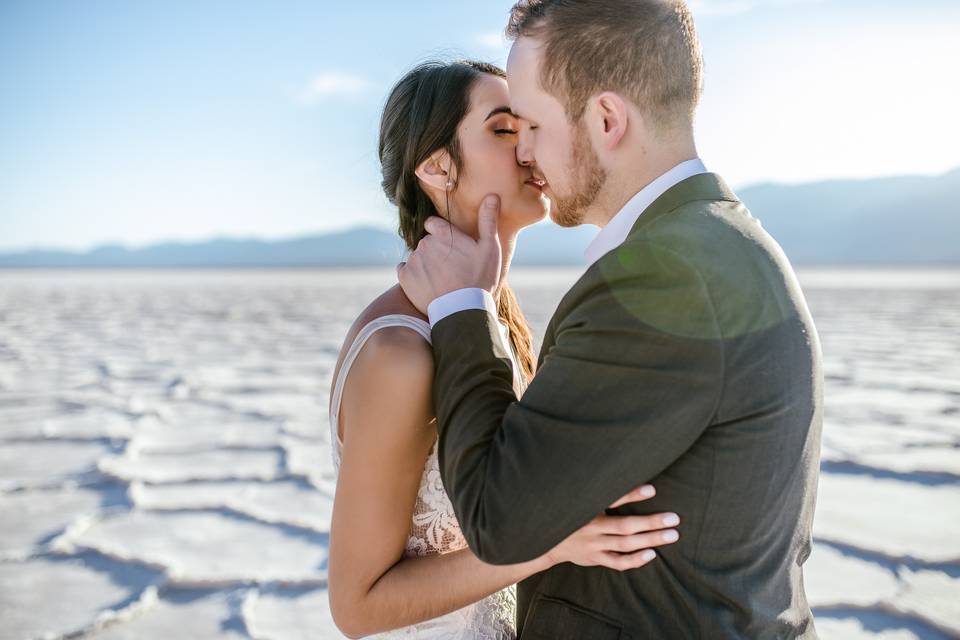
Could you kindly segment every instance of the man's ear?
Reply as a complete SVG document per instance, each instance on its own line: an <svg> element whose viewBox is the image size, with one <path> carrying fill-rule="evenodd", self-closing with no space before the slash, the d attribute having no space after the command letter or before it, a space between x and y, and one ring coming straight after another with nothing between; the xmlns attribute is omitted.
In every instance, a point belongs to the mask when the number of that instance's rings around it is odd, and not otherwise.
<svg viewBox="0 0 960 640"><path fill-rule="evenodd" d="M598 131L600 141L604 149L612 150L617 147L626 134L629 124L630 112L626 103L617 93L607 91L597 95L594 101L595 112L594 116Z"/></svg>
<svg viewBox="0 0 960 640"><path fill-rule="evenodd" d="M452 160L447 150L441 149L434 152L415 169L415 175L425 185L441 192L452 190L454 177L452 169Z"/></svg>

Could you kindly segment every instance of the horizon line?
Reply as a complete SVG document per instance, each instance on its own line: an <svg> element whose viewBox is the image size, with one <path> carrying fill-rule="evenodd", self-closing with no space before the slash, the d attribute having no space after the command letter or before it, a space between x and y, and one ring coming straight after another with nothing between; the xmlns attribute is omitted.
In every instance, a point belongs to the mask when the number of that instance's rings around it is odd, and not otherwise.
<svg viewBox="0 0 960 640"><path fill-rule="evenodd" d="M234 235L229 232L223 232L196 238L181 238L169 237L134 243L105 239L84 248L72 248L61 246L35 244L9 248L0 248L0 256L40 252L49 252L79 254L88 253L106 248L119 248L129 251L136 251L163 245L196 245L222 241L240 242L245 241L253 241L263 243L276 243L361 230L392 231L393 223L378 224L373 222L367 222L348 226L337 226L314 230L304 230L281 236L257 235ZM960 164L941 173L902 173L863 177L838 177L804 181L782 181L770 180L754 182L742 186L732 187L736 192L763 187L789 187L807 186L840 182L865 182L904 178L941 178L960 171ZM531 226L552 223L548 218Z"/></svg>

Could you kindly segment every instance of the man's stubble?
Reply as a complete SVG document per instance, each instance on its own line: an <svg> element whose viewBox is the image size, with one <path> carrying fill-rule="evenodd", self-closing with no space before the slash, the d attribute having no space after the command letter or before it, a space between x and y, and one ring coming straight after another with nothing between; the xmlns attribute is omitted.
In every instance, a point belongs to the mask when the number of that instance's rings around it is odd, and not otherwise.
<svg viewBox="0 0 960 640"><path fill-rule="evenodd" d="M562 227L574 227L583 224L586 212L596 201L607 179L607 172L600 164L599 159L588 138L582 119L575 126L570 172L573 177L570 195L562 197L554 193L552 217L555 223Z"/></svg>

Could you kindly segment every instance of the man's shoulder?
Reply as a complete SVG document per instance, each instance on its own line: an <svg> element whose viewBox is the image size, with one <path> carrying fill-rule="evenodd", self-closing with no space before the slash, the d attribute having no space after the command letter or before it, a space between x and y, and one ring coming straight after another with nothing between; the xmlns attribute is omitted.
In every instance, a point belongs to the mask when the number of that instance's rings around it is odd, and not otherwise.
<svg viewBox="0 0 960 640"><path fill-rule="evenodd" d="M761 226L742 202L725 200L698 200L685 203L647 225L635 228L620 247L625 251L640 250L645 246L656 245L665 249L671 249L691 261L711 257L712 252L723 251L736 246L744 251L752 250L750 237L755 235Z"/></svg>
<svg viewBox="0 0 960 640"><path fill-rule="evenodd" d="M648 224L636 227L622 244L601 259L600 263L601 271L609 272L632 264L645 268L673 272L680 278L688 270L698 273L707 281L726 274L736 280L750 275L757 276L771 268L779 269L782 265L779 259L782 250L742 202L726 200L698 200L685 203Z"/></svg>
<svg viewBox="0 0 960 640"><path fill-rule="evenodd" d="M781 281L790 267L779 246L763 229L761 224L741 201L726 192L717 197L707 189L701 189L708 197L675 198L669 206L644 222L642 215L624 242L595 261L572 286L558 308L556 318L571 313L588 298L604 291L619 291L621 296L634 289L638 296L651 289L665 291L679 287L691 295L698 293L716 300L741 299L745 294L754 298L772 282ZM730 292L747 292L735 296Z"/></svg>
<svg viewBox="0 0 960 640"><path fill-rule="evenodd" d="M731 289L747 288L753 290L772 279L781 279L777 272L790 268L780 248L741 202L725 200L699 200L684 203L648 224L634 229L626 240L593 263L570 290L567 299L572 304L598 289L623 289L674 288L678 285L707 294L711 291L724 295Z"/></svg>
<svg viewBox="0 0 960 640"><path fill-rule="evenodd" d="M711 245L724 234L723 224L704 214L709 203L690 203L658 219L649 226L633 232L621 243L596 260L585 272L575 286L588 288L600 285L615 287L628 286L637 279L647 280L665 275L675 278L694 278L710 259Z"/></svg>
<svg viewBox="0 0 960 640"><path fill-rule="evenodd" d="M711 298L704 280L696 266L669 244L648 239L627 242L612 250L593 263L562 299L552 319L547 334L562 328L581 327L599 331L622 338L644 326L677 336L715 339L718 335Z"/></svg>

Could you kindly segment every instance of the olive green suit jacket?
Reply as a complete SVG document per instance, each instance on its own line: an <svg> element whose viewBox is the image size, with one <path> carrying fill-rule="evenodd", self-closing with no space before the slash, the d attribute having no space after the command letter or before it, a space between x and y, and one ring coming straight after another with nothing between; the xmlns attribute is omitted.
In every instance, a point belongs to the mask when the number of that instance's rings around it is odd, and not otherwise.
<svg viewBox="0 0 960 640"><path fill-rule="evenodd" d="M819 341L800 287L785 254L717 175L708 173L687 178L664 193L637 219L625 242L592 264L563 298L545 332L536 376L519 400L513 395L511 362L498 336L495 319L483 310L464 310L438 321L432 331L436 368L434 391L442 478L470 548L483 560L496 565L528 561L545 553L629 490L649 481L657 487L656 498L607 511L619 514L679 513L680 542L657 549L658 557L644 567L623 572L563 563L519 583L517 621L521 639L758 638L816 638L812 617L804 592L802 567L809 554L818 475L822 413L822 377Z"/></svg>

